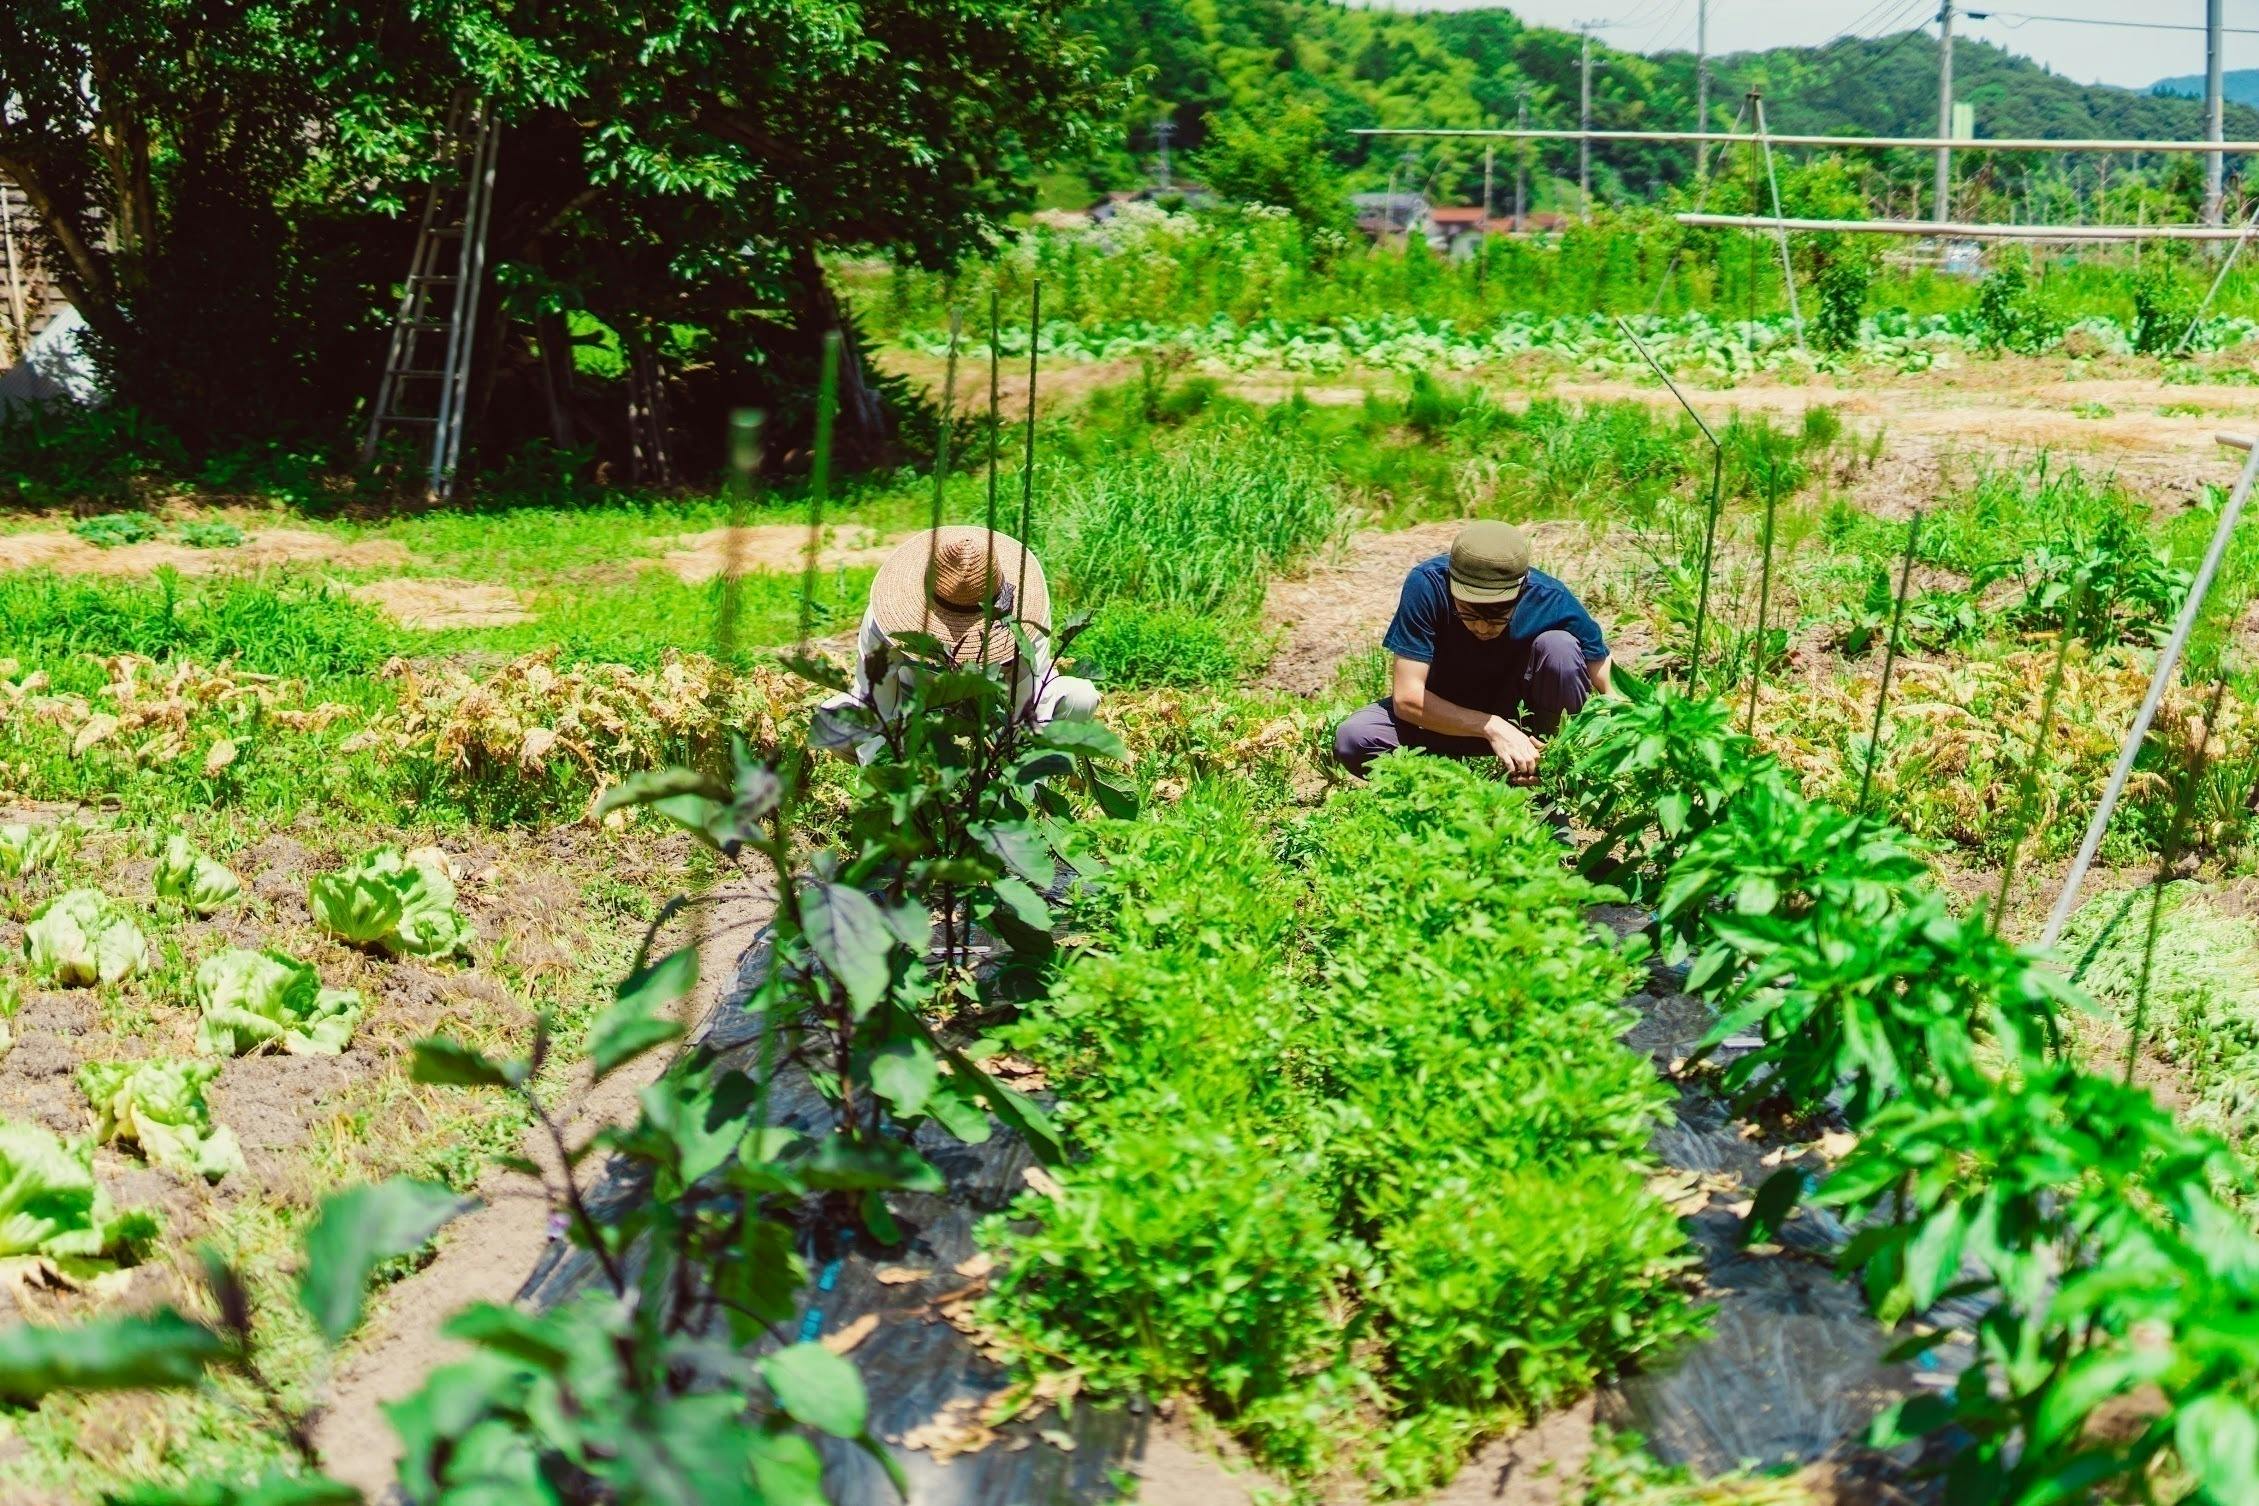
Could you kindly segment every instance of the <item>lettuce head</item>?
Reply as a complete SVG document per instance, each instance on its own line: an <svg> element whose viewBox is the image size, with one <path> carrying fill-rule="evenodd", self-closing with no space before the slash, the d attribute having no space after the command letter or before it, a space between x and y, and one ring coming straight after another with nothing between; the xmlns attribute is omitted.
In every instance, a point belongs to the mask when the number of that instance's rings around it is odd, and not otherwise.
<svg viewBox="0 0 2259 1506"><path fill-rule="evenodd" d="M65 1142L40 1126L0 1118L0 1257L30 1256L100 1258L134 1258L158 1235L156 1220L143 1211L117 1212L93 1177L91 1143Z"/></svg>
<svg viewBox="0 0 2259 1506"><path fill-rule="evenodd" d="M48 866L60 854L64 833L60 826L11 823L0 825L0 875L21 876L36 872Z"/></svg>
<svg viewBox="0 0 2259 1506"><path fill-rule="evenodd" d="M364 1007L358 992L322 987L315 969L275 950L231 949L206 960L193 975L192 992L203 1014L197 1036L198 1051L214 1055L238 1055L269 1047L297 1055L337 1055L349 1042Z"/></svg>
<svg viewBox="0 0 2259 1506"><path fill-rule="evenodd" d="M154 891L158 898L173 899L199 915L208 915L241 898L242 882L232 871L195 848L184 835L174 833L158 856L153 875Z"/></svg>
<svg viewBox="0 0 2259 1506"><path fill-rule="evenodd" d="M88 986L114 983L144 970L149 964L149 943L124 910L98 889L84 888L67 891L40 908L25 929L24 949L36 976L65 986Z"/></svg>
<svg viewBox="0 0 2259 1506"><path fill-rule="evenodd" d="M372 851L339 870L316 877L309 886L309 905L318 924L344 941L357 946L378 947L396 956L446 957L467 951L473 932L457 907L457 891L445 856L433 847L404 852L389 846Z"/></svg>
<svg viewBox="0 0 2259 1506"><path fill-rule="evenodd" d="M218 1181L229 1173L244 1171L244 1158L232 1130L214 1126L203 1090L220 1072L220 1064L174 1059L147 1059L138 1061L89 1062L80 1067L76 1078L94 1110L96 1142L117 1141L137 1145L150 1163Z"/></svg>

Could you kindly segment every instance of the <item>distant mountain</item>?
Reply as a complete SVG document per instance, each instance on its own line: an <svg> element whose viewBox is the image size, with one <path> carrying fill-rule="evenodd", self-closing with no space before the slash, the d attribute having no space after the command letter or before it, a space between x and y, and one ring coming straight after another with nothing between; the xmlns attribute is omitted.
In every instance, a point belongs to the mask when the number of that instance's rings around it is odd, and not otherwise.
<svg viewBox="0 0 2259 1506"><path fill-rule="evenodd" d="M1151 157L1153 121L1171 118L1177 151L1197 155L1211 116L1229 113L1261 123L1296 105L1316 112L1331 155L1358 189L1386 186L1411 142L1351 135L1371 126L1481 128L1512 124L1525 99L1532 127L1573 128L1577 122L1581 39L1574 33L1528 24L1504 6L1427 10L1302 0L1078 0L1073 13L1140 95L1093 177L1120 186L1142 180ZM1769 128L1780 133L1930 136L1936 127L1937 40L1918 28L1885 37L1714 56L1709 125L1726 130L1752 87L1762 89ZM2202 104L2177 96L2072 81L2021 55L1965 38L1955 51L1956 97L1973 107L1979 137L2185 139L2203 135ZM1593 122L1600 129L1684 130L1694 122L1695 58L1688 52L1626 53L1595 43ZM1611 200L1644 197L1688 182L1694 154L1683 145L1597 145L1592 153L1596 194ZM1432 191L1464 201L1482 185L1482 146L1466 140L1418 143L1416 170ZM2023 160L1992 159L1997 178L2061 171L2068 163L2036 156ZM1539 151L1538 174L1574 179L1575 150L1551 144ZM2259 139L2259 109L2230 105L2227 132L2233 139ZM1888 153L1893 174L1926 183L1926 158ZM2259 70L2231 74L2259 101Z"/></svg>
<svg viewBox="0 0 2259 1506"><path fill-rule="evenodd" d="M2259 107L2259 69L2225 70L2223 76L2223 94L2229 102ZM2161 80L2152 86L2151 93L2159 95L2181 96L2201 100L2204 92L2204 75L2190 74Z"/></svg>

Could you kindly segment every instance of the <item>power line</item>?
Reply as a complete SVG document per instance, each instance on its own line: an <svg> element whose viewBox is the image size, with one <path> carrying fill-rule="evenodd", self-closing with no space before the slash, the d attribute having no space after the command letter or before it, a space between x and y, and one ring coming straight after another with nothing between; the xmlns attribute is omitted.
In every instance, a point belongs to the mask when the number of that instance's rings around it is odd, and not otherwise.
<svg viewBox="0 0 2259 1506"><path fill-rule="evenodd" d="M1967 10L1960 13L1967 20L1997 20L2012 28L2018 28L2031 21L2099 26L2152 31L2206 32L2205 26L2179 23L2140 22L2101 18L1974 10ZM2259 29L2223 27L2223 33L2259 36Z"/></svg>

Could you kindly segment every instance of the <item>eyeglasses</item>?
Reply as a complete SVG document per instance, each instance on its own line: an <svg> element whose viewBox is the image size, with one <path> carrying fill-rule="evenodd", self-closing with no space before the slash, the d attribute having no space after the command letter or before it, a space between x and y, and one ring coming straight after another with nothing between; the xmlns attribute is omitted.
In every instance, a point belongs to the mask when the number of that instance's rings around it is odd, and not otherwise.
<svg viewBox="0 0 2259 1506"><path fill-rule="evenodd" d="M1454 599L1454 609L1458 617L1464 622L1488 625L1504 625L1510 622L1516 604L1512 602L1484 604L1472 604Z"/></svg>

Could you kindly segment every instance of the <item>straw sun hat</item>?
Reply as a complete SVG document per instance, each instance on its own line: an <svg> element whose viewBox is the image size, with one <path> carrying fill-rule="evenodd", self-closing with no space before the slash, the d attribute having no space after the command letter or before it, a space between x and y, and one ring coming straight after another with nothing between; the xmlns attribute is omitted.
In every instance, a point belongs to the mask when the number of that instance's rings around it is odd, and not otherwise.
<svg viewBox="0 0 2259 1506"><path fill-rule="evenodd" d="M1052 622L1048 589L1040 562L1015 539L977 527L958 525L916 533L900 544L879 567L871 591L871 610L877 626L890 637L903 633L928 632L941 641L957 662L997 663L1011 657L1015 646L1003 623L1018 620L1032 633L1047 633Z"/></svg>

